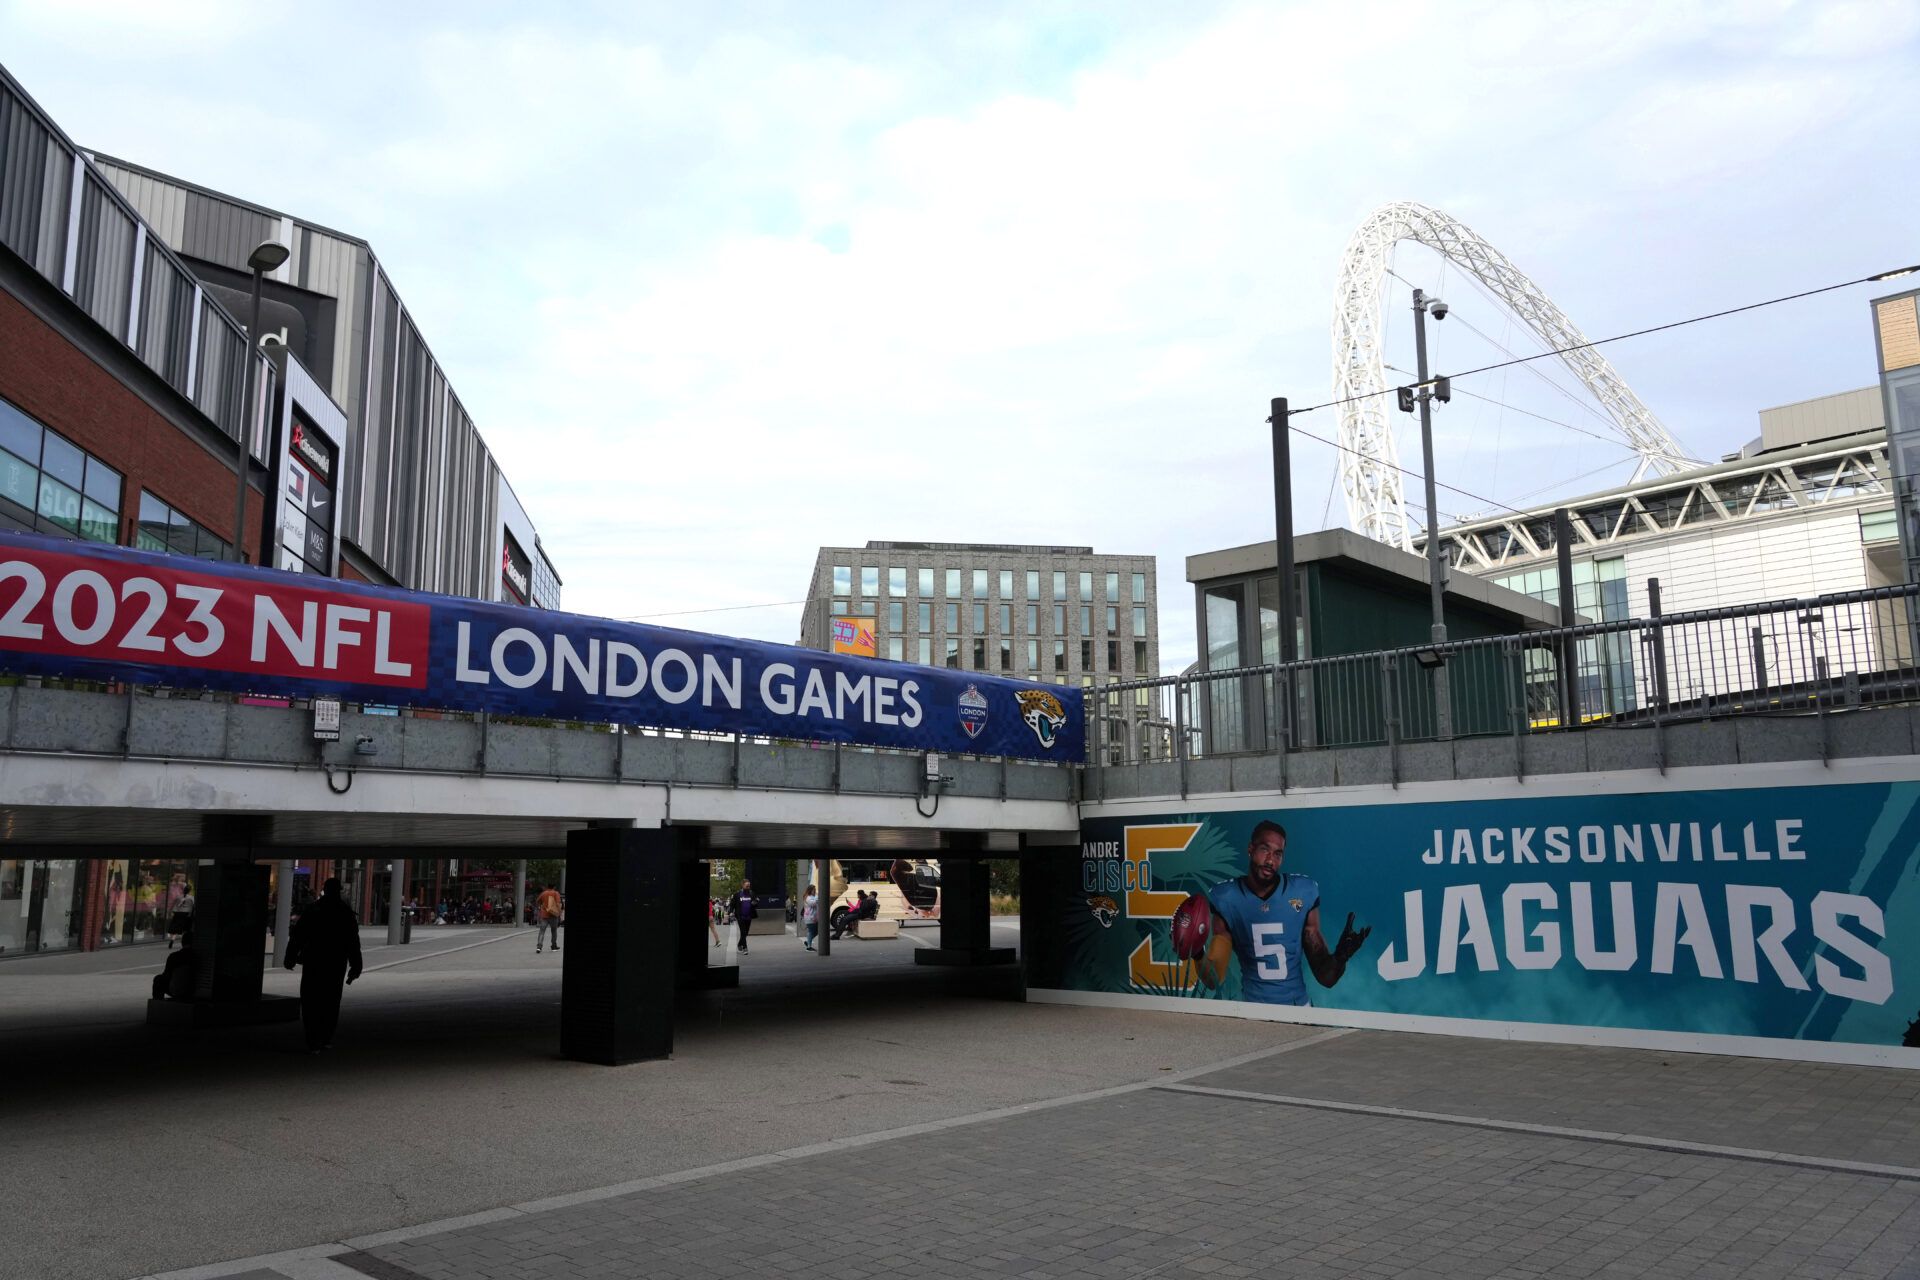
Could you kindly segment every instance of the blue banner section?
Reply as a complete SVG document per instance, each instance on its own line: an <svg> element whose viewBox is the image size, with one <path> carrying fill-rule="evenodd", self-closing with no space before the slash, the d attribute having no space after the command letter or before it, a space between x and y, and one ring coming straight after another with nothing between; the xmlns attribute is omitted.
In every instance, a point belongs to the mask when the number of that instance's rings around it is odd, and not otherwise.
<svg viewBox="0 0 1920 1280"><path fill-rule="evenodd" d="M1315 808L1287 803L1270 811L1196 812L1084 822L1079 891L1065 907L1065 987L1449 1017L1920 1048L1920 784L1903 782Z"/></svg>
<svg viewBox="0 0 1920 1280"><path fill-rule="evenodd" d="M355 701L801 739L1076 763L1084 757L1081 690L675 630L28 535L0 534L0 667L14 672L290 696L334 695Z"/></svg>

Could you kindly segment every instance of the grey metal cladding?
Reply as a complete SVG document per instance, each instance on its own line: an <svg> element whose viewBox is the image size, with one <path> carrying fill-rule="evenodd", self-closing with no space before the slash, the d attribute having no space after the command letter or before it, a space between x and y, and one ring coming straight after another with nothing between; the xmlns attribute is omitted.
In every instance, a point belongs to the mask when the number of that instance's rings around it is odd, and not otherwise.
<svg viewBox="0 0 1920 1280"><path fill-rule="evenodd" d="M60 254L46 255L48 222L55 224L53 243L63 250L65 222L64 196L57 214L47 206L49 188L65 188L65 174L49 163L50 153L57 154L46 129L10 94L0 87L0 242L24 259L33 262L43 275L54 275L61 260Z"/></svg>
<svg viewBox="0 0 1920 1280"><path fill-rule="evenodd" d="M200 192L188 191L185 195L185 216L178 248L184 254L238 269L243 268L253 248L263 240L277 238L279 229L277 220L258 212Z"/></svg>
<svg viewBox="0 0 1920 1280"><path fill-rule="evenodd" d="M139 353L144 361L177 390L185 395L190 345L189 339L194 285L189 275L162 255L149 253L146 258L142 288L144 297L139 339Z"/></svg>
<svg viewBox="0 0 1920 1280"><path fill-rule="evenodd" d="M135 223L109 195L106 185L89 173L84 179L80 225L80 252L77 263L74 297L93 319L118 338L126 340L132 282Z"/></svg>

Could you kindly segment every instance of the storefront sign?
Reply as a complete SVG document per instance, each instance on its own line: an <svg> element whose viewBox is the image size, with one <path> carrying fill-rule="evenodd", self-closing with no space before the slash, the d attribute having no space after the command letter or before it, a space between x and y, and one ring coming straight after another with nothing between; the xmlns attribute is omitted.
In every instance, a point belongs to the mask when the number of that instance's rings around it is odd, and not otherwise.
<svg viewBox="0 0 1920 1280"><path fill-rule="evenodd" d="M1083 756L1080 690L829 654L811 650L208 562L19 534L0 534L0 667L13 671L294 696L333 695L349 700L798 738L1076 762ZM987 727L974 739L962 727L961 698L971 685L991 701Z"/></svg>
<svg viewBox="0 0 1920 1280"><path fill-rule="evenodd" d="M296 412L292 419L290 445L292 453L323 481L331 483L333 460L333 450L331 444Z"/></svg>
<svg viewBox="0 0 1920 1280"><path fill-rule="evenodd" d="M502 569L503 581L516 602L524 604L529 601L529 578L530 562L510 532L503 532L503 546Z"/></svg>
<svg viewBox="0 0 1920 1280"><path fill-rule="evenodd" d="M1920 881L1920 783L1889 782L1332 807L1292 803L1269 810L1199 812L1084 822L1079 876L1056 927L1066 932L1063 972L1035 985L1446 1018L1848 1043L1920 1049ZM1278 844L1277 875L1261 880ZM1352 953L1336 964L1344 937Z"/></svg>

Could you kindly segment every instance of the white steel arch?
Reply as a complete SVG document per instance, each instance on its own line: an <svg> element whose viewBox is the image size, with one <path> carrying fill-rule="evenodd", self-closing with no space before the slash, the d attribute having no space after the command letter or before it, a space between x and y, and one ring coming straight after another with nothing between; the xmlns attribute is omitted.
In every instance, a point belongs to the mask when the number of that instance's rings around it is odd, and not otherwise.
<svg viewBox="0 0 1920 1280"><path fill-rule="evenodd" d="M1472 274L1551 350L1584 345L1589 340L1510 260L1456 218L1415 202L1397 202L1377 208L1354 233L1346 249L1336 291L1333 322L1333 399L1340 401L1340 476L1352 527L1366 536L1411 550L1412 540L1389 410L1381 347L1381 292L1394 246L1405 239L1426 245ZM1621 437L1641 454L1634 481L1649 473L1670 474L1697 465L1598 352L1588 348L1559 356L1607 413Z"/></svg>

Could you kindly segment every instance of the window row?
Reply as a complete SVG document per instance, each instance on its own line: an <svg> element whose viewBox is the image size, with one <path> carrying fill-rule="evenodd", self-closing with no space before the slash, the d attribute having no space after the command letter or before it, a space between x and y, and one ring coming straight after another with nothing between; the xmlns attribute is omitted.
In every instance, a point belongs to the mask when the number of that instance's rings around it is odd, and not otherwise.
<svg viewBox="0 0 1920 1280"><path fill-rule="evenodd" d="M1025 640L1023 655L1012 640L1002 639L995 643L977 636L969 642L952 636L941 643L941 663L946 667L1037 678L1048 670L1055 675L1105 673L1111 676L1147 677L1156 674L1148 670L1148 642L1132 641L1132 667L1123 666L1124 651L1120 640L1107 640L1103 649L1090 639L1078 642L1078 664L1069 665L1073 655L1067 641L1052 641L1050 669L1045 663L1040 640ZM913 642L913 660L920 665L935 665L936 641L924 635ZM907 661L908 643L905 637L894 636L885 640L885 657L895 661ZM1096 661L1103 656L1105 665L1096 666Z"/></svg>
<svg viewBox="0 0 1920 1280"><path fill-rule="evenodd" d="M914 595L924 599L941 595L949 599L962 599L963 573L970 573L970 597L978 601L988 598L991 587L997 586L996 598L1005 602L1015 599L1016 577L1024 575L1024 601L1042 601L1043 570L1029 571L945 568L942 580L932 568L917 569ZM837 597L853 596L855 566L837 565L832 567L832 594ZM859 596L873 598L881 595L881 567L859 566ZM896 566L886 568L886 596L898 598L908 597L908 568ZM1051 600L1068 601L1069 571L1050 571ZM1094 600L1094 572L1077 571L1078 600ZM1131 601L1144 602L1147 594L1145 572L1130 574ZM1104 573L1104 600L1120 600L1120 573ZM936 582L944 586L944 591L936 592Z"/></svg>
<svg viewBox="0 0 1920 1280"><path fill-rule="evenodd" d="M0 498L1 508L17 525L40 532L69 534L87 540L111 543L118 542L123 475L44 426L11 404L0 399Z"/></svg>
<svg viewBox="0 0 1920 1280"><path fill-rule="evenodd" d="M836 599L831 602L834 616L878 617L875 601ZM897 632L907 630L907 602L889 601L886 608L887 629ZM924 634L933 632L934 604L922 600L914 606L915 629ZM952 634L961 630L962 604L947 601L941 607L945 631ZM989 605L975 601L968 608L972 631L985 633L988 629ZM1148 634L1147 606L1132 606L1131 614L1132 636L1143 637ZM1024 605L1025 633L1040 634L1043 614L1039 605ZM1014 605L998 604L996 616L999 632L1010 635L1014 630ZM1052 633L1057 636L1067 635L1068 606L1056 605L1051 608ZM1109 634L1120 634L1121 609L1117 606L1104 606L1105 631ZM1079 632L1090 636L1094 630L1094 606L1082 605L1079 609Z"/></svg>

